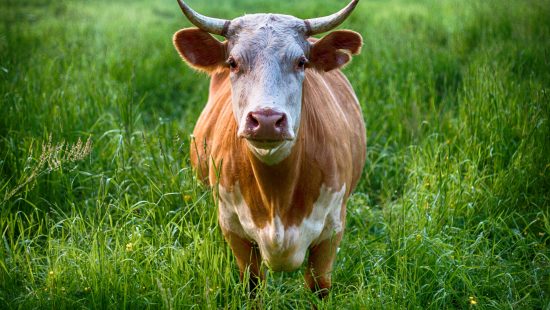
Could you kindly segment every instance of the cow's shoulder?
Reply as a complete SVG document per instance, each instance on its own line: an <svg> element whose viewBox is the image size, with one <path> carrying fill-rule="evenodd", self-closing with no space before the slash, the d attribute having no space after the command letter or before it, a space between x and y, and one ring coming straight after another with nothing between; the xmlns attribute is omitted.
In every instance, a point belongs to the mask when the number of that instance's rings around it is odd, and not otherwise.
<svg viewBox="0 0 550 310"><path fill-rule="evenodd" d="M345 182L349 194L355 186L359 178L364 164L366 152L366 138L364 121L359 103L351 85L345 76L339 69L326 72L322 72L315 70L307 70L304 82L301 131L304 142L305 151L322 170L324 177L323 182L335 189L340 188Z"/></svg>
<svg viewBox="0 0 550 310"><path fill-rule="evenodd" d="M209 168L212 164L212 152L218 153L225 148L232 148L227 144L235 141L236 137L236 123L232 114L231 99L231 89L228 70L221 70L212 74L210 84L208 100L197 121L193 133L193 137L191 141L190 156L192 165L199 176L205 183L209 184L212 180L209 181Z"/></svg>

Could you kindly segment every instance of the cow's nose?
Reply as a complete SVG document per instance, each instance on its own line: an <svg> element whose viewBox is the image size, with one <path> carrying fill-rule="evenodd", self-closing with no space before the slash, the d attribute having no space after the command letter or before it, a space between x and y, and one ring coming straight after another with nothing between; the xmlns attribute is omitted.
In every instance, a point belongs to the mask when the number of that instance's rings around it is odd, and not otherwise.
<svg viewBox="0 0 550 310"><path fill-rule="evenodd" d="M267 108L247 113L245 128L243 132L243 136L248 139L266 141L274 141L291 139L289 131L287 118L285 113L280 112Z"/></svg>

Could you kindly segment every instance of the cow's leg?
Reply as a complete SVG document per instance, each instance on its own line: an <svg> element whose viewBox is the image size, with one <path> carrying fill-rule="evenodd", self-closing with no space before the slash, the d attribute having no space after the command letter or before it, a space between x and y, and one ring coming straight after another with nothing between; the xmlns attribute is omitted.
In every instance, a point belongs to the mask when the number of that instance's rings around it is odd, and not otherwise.
<svg viewBox="0 0 550 310"><path fill-rule="evenodd" d="M248 287L251 297L255 297L256 292L259 286L260 281L264 279L264 276L261 272L261 256L258 248L251 242L229 231L224 231L223 233L226 240L229 244L236 259L240 272L240 276L241 280L244 280L244 274L248 268L250 273Z"/></svg>
<svg viewBox="0 0 550 310"><path fill-rule="evenodd" d="M306 269L305 277L306 283L310 290L315 293L318 297L322 299L328 295L331 284L331 273L334 260L335 260L337 249L342 237L342 231L331 238L325 240L310 248L309 253L308 266Z"/></svg>

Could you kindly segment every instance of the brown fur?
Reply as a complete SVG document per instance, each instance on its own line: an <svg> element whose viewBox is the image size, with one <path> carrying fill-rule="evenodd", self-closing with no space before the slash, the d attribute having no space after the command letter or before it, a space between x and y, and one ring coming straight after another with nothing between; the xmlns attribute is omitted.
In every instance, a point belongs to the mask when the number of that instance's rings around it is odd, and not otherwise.
<svg viewBox="0 0 550 310"><path fill-rule="evenodd" d="M266 226L276 210L285 226L297 225L309 214L323 184L334 190L338 190L346 183L345 201L357 183L365 161L366 150L365 127L357 100L345 76L339 70L323 73L312 70L307 70L303 88L302 118L296 144L290 156L278 164L270 166L263 163L250 153L244 140L237 137L237 124L233 116L231 104L231 92L227 69L212 76L209 101L198 120L194 133L197 149L193 146L191 152L192 163L201 176L208 176L210 185L215 185L217 181L230 192L238 181L243 196L251 211L255 224L260 228Z"/></svg>
<svg viewBox="0 0 550 310"><path fill-rule="evenodd" d="M173 37L173 43L182 58L193 67L196 69L207 72L211 72L219 68L226 61L226 44L219 41L206 32L196 28L186 28L175 33Z"/></svg>
<svg viewBox="0 0 550 310"><path fill-rule="evenodd" d="M358 33L347 30L339 30L331 33L316 42L312 47L309 58L311 66L319 70L328 71L341 67L346 64L351 60L351 55L359 54L362 43L362 38Z"/></svg>
<svg viewBox="0 0 550 310"><path fill-rule="evenodd" d="M357 184L365 162L366 150L365 128L359 104L351 86L340 70L333 70L341 67L351 59L350 55L358 53L361 45L361 35L350 31L336 31L319 40L309 39L312 44L308 57L311 61L306 70L302 90L302 110L299 129L295 144L289 156L278 163L271 166L264 163L254 156L248 148L245 140L237 137L237 123L233 114L231 86L228 69L224 62L227 44L219 42L209 35L198 30L183 30L174 35L174 43L182 56L191 66L210 73L212 77L210 85L209 100L198 120L194 132L195 140L191 148L191 163L203 181L215 187L218 183L231 193L237 184L251 214L254 225L261 229L270 223L277 214L285 227L298 226L312 211L314 203L319 197L322 184L333 191L339 191L345 183L346 189L341 209L341 222L345 222L346 211L345 206L347 199ZM331 285L330 274L338 246L343 234L342 230L332 237L311 247L305 277L307 285L321 297L326 295ZM254 242L221 227L222 231L236 258L242 275L248 267L252 276L250 280L251 290L257 285L258 278L264 278L260 271L261 256Z"/></svg>

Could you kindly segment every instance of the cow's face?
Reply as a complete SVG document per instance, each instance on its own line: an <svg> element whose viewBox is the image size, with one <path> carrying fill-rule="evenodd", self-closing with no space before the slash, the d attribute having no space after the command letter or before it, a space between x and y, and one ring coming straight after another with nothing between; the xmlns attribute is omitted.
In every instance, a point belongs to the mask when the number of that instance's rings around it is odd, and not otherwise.
<svg viewBox="0 0 550 310"><path fill-rule="evenodd" d="M302 86L310 48L305 35L305 28L302 21L290 16L260 14L245 16L234 21L229 33L227 48L227 63L229 67L232 90L232 100L234 115L238 125L238 136L247 139L250 146L262 149L270 149L279 145L285 141L294 141L298 130L301 110Z"/></svg>
<svg viewBox="0 0 550 310"><path fill-rule="evenodd" d="M301 19L286 15L270 14L253 14L237 18L224 24L222 33L228 40L220 42L205 31L193 28L180 30L174 36L174 44L181 55L192 67L211 73L223 70L229 71L232 91L232 104L234 115L238 128L237 135L247 141L249 147L259 158L268 163L275 163L286 157L294 144L300 124L303 81L305 77L305 70L313 69L327 71L343 66L351 59L350 55L358 52L361 45L361 38L359 34L349 31L335 31L318 41L311 43L308 38L311 31L310 26Z"/></svg>

